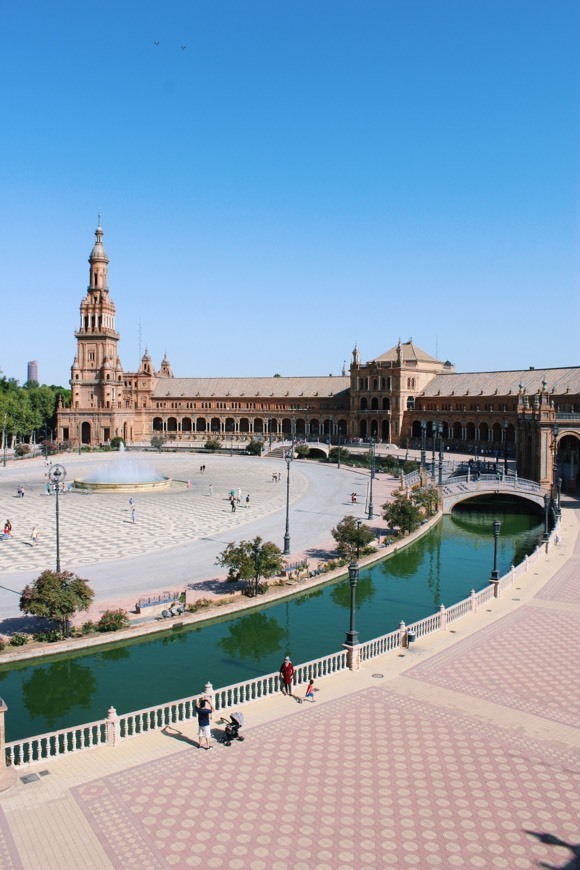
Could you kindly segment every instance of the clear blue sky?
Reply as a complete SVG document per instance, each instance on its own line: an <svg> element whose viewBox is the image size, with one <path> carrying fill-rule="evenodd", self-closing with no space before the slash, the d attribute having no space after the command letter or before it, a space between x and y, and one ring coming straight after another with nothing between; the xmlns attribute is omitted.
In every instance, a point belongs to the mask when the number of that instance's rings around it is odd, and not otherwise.
<svg viewBox="0 0 580 870"><path fill-rule="evenodd" d="M74 354L79 304L88 284L88 257L101 210L123 366L130 371L139 363L139 328L157 366L166 350L177 376L338 374L357 341L364 361L407 338L463 370L579 365L578 46L580 6L576 0L266 0L170 0L164 3L0 0L0 294L0 370L24 382L27 360L38 359L41 382L67 383Z"/></svg>

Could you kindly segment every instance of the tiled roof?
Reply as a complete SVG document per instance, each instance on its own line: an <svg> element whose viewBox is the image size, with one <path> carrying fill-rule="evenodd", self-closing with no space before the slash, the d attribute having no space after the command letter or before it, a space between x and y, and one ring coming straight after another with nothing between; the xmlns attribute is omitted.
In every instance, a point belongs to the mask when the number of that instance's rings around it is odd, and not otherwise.
<svg viewBox="0 0 580 870"><path fill-rule="evenodd" d="M460 373L437 375L429 384L422 395L428 397L439 396L484 395L488 396L496 394L501 395L518 395L520 382L528 394L533 394L542 389L542 381L546 381L548 393L563 394L567 392L571 394L580 394L580 367L537 369L527 369L510 371Z"/></svg>
<svg viewBox="0 0 580 870"><path fill-rule="evenodd" d="M192 398L227 397L266 398L299 398L334 397L350 388L350 377L336 376L314 377L264 377L230 378L160 378L153 392L153 398Z"/></svg>
<svg viewBox="0 0 580 870"><path fill-rule="evenodd" d="M434 357L415 345L412 340L400 344L402 359L406 361L441 362ZM373 360L379 362L397 361L398 357L398 344L381 355L377 357Z"/></svg>

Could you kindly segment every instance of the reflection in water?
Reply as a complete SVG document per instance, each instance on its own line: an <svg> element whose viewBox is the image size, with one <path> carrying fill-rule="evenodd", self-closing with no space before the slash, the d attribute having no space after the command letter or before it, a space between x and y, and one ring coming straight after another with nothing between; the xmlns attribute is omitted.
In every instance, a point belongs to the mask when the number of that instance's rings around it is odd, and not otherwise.
<svg viewBox="0 0 580 870"><path fill-rule="evenodd" d="M219 640L219 646L229 655L233 658L239 658L243 660L259 661L266 656L279 650L286 635L285 631L276 619L259 612L256 612L238 619L229 626L228 635Z"/></svg>
<svg viewBox="0 0 580 870"><path fill-rule="evenodd" d="M375 587L370 573L360 575L356 588L356 604L357 610L371 601L375 594ZM332 586L330 594L332 602L340 607L350 610L350 598L351 592L349 579L346 579Z"/></svg>
<svg viewBox="0 0 580 870"><path fill-rule="evenodd" d="M53 728L61 718L75 708L90 709L92 696L96 687L96 676L91 668L75 663L69 659L53 663L47 666L35 667L28 679L24 681L22 689L23 701L31 719L38 718Z"/></svg>
<svg viewBox="0 0 580 870"><path fill-rule="evenodd" d="M126 646L119 646L101 651L99 654L105 661L118 661L129 658L131 649Z"/></svg>

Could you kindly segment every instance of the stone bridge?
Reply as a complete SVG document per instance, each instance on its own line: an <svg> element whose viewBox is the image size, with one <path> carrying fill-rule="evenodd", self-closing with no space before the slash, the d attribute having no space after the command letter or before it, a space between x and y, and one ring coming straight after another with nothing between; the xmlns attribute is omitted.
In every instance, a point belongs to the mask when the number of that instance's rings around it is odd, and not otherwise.
<svg viewBox="0 0 580 870"><path fill-rule="evenodd" d="M504 495L510 495L530 501L544 510L544 498L545 490L536 482L518 478L517 476L498 479L496 475L482 475L476 480L467 476L450 479L442 486L443 512L448 515L456 504L469 499L481 496Z"/></svg>

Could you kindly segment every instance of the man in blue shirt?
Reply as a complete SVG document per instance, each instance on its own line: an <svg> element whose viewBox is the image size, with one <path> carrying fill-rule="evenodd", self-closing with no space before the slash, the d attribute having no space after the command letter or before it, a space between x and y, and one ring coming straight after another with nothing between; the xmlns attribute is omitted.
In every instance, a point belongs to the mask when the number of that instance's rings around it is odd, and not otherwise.
<svg viewBox="0 0 580 870"><path fill-rule="evenodd" d="M211 749L210 742L211 734L210 725L211 713L213 712L213 708L209 700L205 697L200 699L199 704L195 707L198 720L198 742L199 748L202 748L202 741L205 741L206 744L205 749Z"/></svg>

